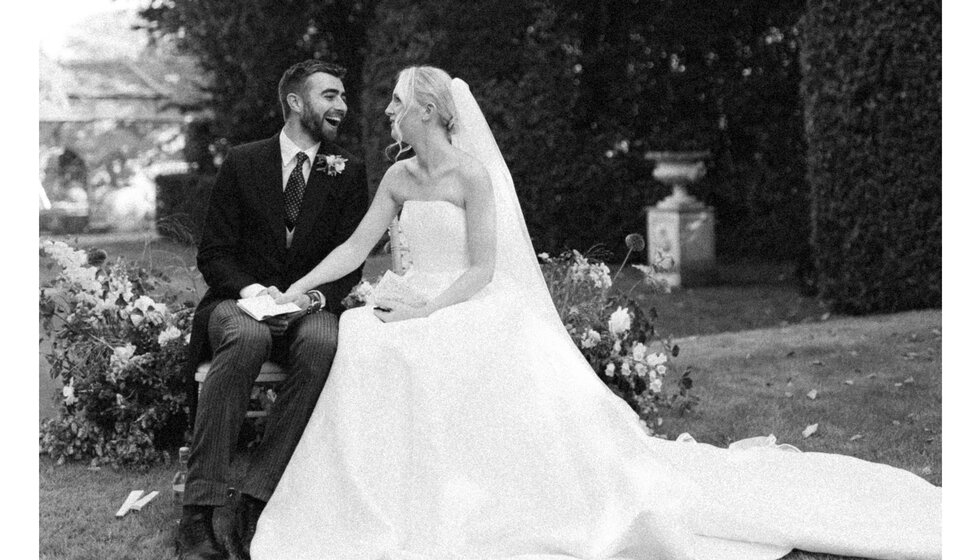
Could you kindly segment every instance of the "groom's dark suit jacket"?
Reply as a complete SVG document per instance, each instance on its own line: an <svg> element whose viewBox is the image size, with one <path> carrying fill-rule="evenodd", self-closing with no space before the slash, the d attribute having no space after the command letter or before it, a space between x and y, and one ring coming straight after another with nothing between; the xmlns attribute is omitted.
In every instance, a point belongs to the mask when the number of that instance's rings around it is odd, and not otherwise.
<svg viewBox="0 0 980 560"><path fill-rule="evenodd" d="M240 289L254 283L277 287L284 292L292 282L306 274L330 252L351 235L366 212L369 203L364 164L334 143L321 142L318 154L343 156L347 160L344 172L332 176L325 170L317 170L315 161L307 182L291 245L287 250L284 220L284 198L279 134L271 138L235 147L230 150L219 171L211 195L196 262L209 288L195 310L186 373L191 387L197 364L210 358L211 352L208 336L208 320L213 309L221 301L240 298ZM342 310L341 301L361 278L361 267L339 280L318 287L326 299L325 308L339 316ZM196 390L192 390L191 410L196 409Z"/></svg>

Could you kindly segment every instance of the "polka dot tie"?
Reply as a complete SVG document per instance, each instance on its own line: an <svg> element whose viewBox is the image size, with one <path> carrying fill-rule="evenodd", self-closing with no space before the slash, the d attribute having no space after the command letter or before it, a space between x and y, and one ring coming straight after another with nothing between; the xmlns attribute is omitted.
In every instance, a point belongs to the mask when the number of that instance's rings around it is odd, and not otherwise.
<svg viewBox="0 0 980 560"><path fill-rule="evenodd" d="M294 229L300 210L302 200L305 189L306 183L303 176L303 166L308 157L304 152L298 152L296 156L297 162L288 178L285 193L285 224L288 230Z"/></svg>

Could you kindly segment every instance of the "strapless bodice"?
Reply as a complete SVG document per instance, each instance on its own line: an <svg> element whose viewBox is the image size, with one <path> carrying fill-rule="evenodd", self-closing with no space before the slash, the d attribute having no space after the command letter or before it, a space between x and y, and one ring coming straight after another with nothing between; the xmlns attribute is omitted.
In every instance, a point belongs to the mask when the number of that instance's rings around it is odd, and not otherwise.
<svg viewBox="0 0 980 560"><path fill-rule="evenodd" d="M470 266L467 245L465 210L448 201L431 201L411 200L404 203L400 221L411 259L411 272L427 274L439 274L460 273Z"/></svg>

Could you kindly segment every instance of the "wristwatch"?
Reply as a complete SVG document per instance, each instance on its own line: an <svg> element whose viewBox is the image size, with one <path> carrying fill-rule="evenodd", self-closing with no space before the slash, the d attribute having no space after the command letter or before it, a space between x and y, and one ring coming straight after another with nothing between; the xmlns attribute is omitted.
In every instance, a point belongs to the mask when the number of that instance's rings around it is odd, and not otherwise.
<svg viewBox="0 0 980 560"><path fill-rule="evenodd" d="M325 299L322 293L317 290L310 290L304 293L310 298L311 302L306 311L307 314L311 314L321 310L324 307Z"/></svg>

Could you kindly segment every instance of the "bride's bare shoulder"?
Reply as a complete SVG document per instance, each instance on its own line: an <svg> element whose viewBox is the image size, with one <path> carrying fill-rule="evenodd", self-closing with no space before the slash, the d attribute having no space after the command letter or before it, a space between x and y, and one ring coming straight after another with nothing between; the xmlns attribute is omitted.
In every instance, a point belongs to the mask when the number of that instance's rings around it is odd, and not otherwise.
<svg viewBox="0 0 980 560"><path fill-rule="evenodd" d="M408 198L409 192L412 188L415 181L415 174L412 169L413 165L417 167L415 157L397 161L390 166L382 179L380 188L386 189L396 201L400 202Z"/></svg>

